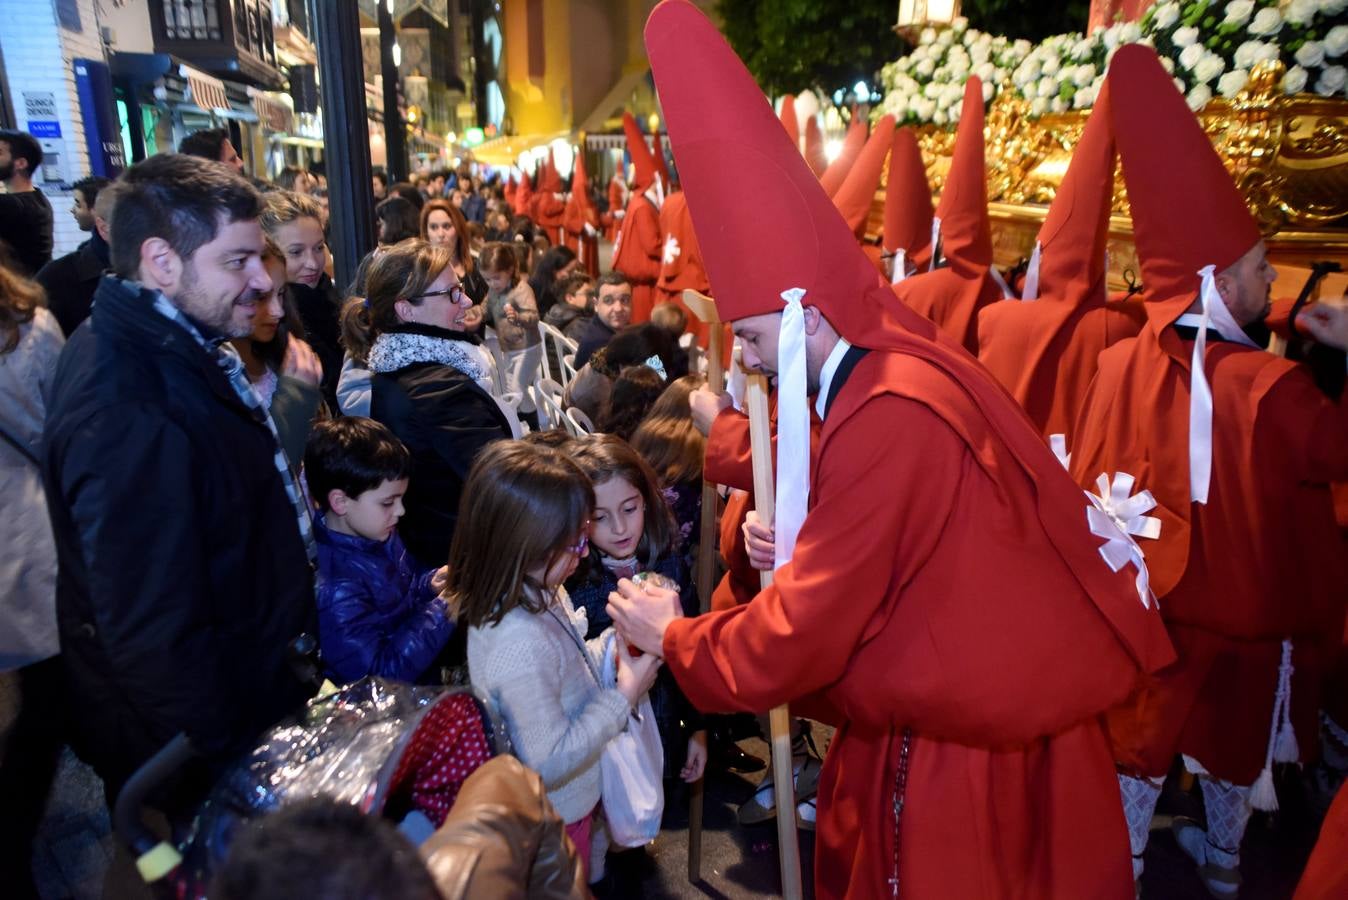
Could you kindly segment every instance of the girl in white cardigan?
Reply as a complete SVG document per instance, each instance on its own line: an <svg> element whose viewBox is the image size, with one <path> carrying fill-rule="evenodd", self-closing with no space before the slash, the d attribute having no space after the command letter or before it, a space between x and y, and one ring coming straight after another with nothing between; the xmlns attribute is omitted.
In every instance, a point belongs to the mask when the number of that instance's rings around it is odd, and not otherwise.
<svg viewBox="0 0 1348 900"><path fill-rule="evenodd" d="M468 475L450 555L447 594L468 629L468 662L472 684L488 695L505 723L517 756L542 776L550 800L564 820L582 861L590 858L591 828L600 800L600 757L607 742L625 728L636 704L653 684L660 660L648 654L635 659L620 651L615 688L599 683L604 635L586 643L585 613L575 611L562 585L586 553L593 489L583 472L558 450L528 442L502 441L484 448Z"/></svg>

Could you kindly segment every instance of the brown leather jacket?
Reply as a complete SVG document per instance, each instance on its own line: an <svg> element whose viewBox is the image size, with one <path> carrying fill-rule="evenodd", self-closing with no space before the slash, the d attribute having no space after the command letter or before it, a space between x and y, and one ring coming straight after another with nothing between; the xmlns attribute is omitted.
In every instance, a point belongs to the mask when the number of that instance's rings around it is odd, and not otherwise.
<svg viewBox="0 0 1348 900"><path fill-rule="evenodd" d="M423 844L420 851L444 900L531 898L589 898L584 869L556 811L548 801L541 777L512 756L499 756L482 765L465 782L444 824Z"/></svg>

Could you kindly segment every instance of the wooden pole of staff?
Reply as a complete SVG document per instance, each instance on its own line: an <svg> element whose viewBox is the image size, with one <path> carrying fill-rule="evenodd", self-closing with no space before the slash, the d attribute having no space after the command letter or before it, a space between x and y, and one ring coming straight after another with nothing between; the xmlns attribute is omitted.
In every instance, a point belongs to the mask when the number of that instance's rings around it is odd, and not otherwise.
<svg viewBox="0 0 1348 900"><path fill-rule="evenodd" d="M795 817L796 810L789 710L785 703L769 711L772 759L783 895L786 900L801 900L803 895L800 856ZM765 376L755 375L748 379L747 402L750 427L756 511L761 522L773 522L775 510L775 489L772 463L768 397ZM762 588L772 585L773 571L760 572Z"/></svg>
<svg viewBox="0 0 1348 900"><path fill-rule="evenodd" d="M709 611L716 570L716 515L718 498L715 485L704 480L702 489L699 546L696 577L701 614ZM713 299L690 289L683 292L684 303L696 317L710 326L710 339L708 354L708 387L718 394L724 390L724 372L722 361L724 334ZM688 879L693 884L701 879L702 840L705 776L690 786Z"/></svg>

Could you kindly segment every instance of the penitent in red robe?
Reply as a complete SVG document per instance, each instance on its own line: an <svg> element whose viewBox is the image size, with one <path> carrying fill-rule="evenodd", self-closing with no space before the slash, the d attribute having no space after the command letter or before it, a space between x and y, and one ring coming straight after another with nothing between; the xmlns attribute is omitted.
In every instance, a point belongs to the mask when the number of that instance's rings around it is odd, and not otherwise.
<svg viewBox="0 0 1348 900"><path fill-rule="evenodd" d="M632 325L648 321L655 302L655 286L660 274L663 249L658 209L647 196L634 194L629 203L615 242L611 267L624 273L629 279L633 292Z"/></svg>
<svg viewBox="0 0 1348 900"><path fill-rule="evenodd" d="M704 348L708 346L709 327L689 311L683 301L682 293L687 288L705 295L710 295L710 286L687 207L686 198L682 192L675 192L667 197L659 212L659 221L662 234L662 256L660 272L656 287L655 302L672 302L685 309L688 320L688 328L696 337L698 344Z"/></svg>
<svg viewBox="0 0 1348 900"><path fill-rule="evenodd" d="M1317 717L1322 681L1344 633L1345 555L1334 517L1329 481L1348 479L1348 403L1333 404L1318 390L1305 367L1259 350L1209 337L1204 367L1213 395L1212 475L1208 504L1190 503L1187 480L1168 478L1167 473L1188 470L1189 372L1164 352L1150 322L1139 335L1105 351L1077 424L1071 471L1079 484L1090 484L1100 472L1126 471L1137 479L1134 491L1152 490L1162 524L1160 538L1141 542L1164 619L1180 660L1151 680L1140 694L1110 713L1109 726L1122 765L1143 775L1164 776L1176 752L1192 756L1213 775L1240 785L1252 785L1263 766L1270 732L1283 638L1293 640L1292 719L1303 754L1317 745ZM1193 343L1184 339L1179 357L1188 359ZM1172 397L1171 404L1157 408L1156 396Z"/></svg>
<svg viewBox="0 0 1348 900"><path fill-rule="evenodd" d="M900 896L978 898L1128 898L1132 891L1128 846L1110 750L1097 713L1132 691L1138 664L1152 670L1171 656L1158 618L1137 616L1131 569L1098 578L1119 580L1114 591L1092 587L1093 604L1073 573L1092 569L1079 557L1086 544L1054 545L1034 512L1037 503L1063 502L1065 516L1085 515L1064 492L1053 502L1014 464L968 393L936 365L901 353L873 351L859 361L826 413L811 482L811 505L790 564L778 570L775 583L745 606L671 624L663 653L681 687L700 710L764 710L789 700L793 710L839 724L820 782L815 896L873 898L889 883L895 854L893 788L905 727L913 732L900 839ZM1126 640L1144 659L1136 660L1107 621L1133 630ZM902 436L902 453L887 436Z"/></svg>

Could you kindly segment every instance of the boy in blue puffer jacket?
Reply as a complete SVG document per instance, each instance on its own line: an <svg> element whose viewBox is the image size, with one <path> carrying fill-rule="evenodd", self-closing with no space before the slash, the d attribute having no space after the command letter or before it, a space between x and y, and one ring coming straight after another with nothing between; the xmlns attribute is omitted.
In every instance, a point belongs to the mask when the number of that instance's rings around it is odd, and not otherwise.
<svg viewBox="0 0 1348 900"><path fill-rule="evenodd" d="M320 644L325 669L331 679L344 685L369 674L409 682L438 682L433 664L454 632L455 624L441 593L447 570L420 569L396 532L411 463L410 453L385 426L368 418L346 417L321 423L314 428L305 451L305 473L310 492L321 510L314 523L319 556L316 586Z"/></svg>

